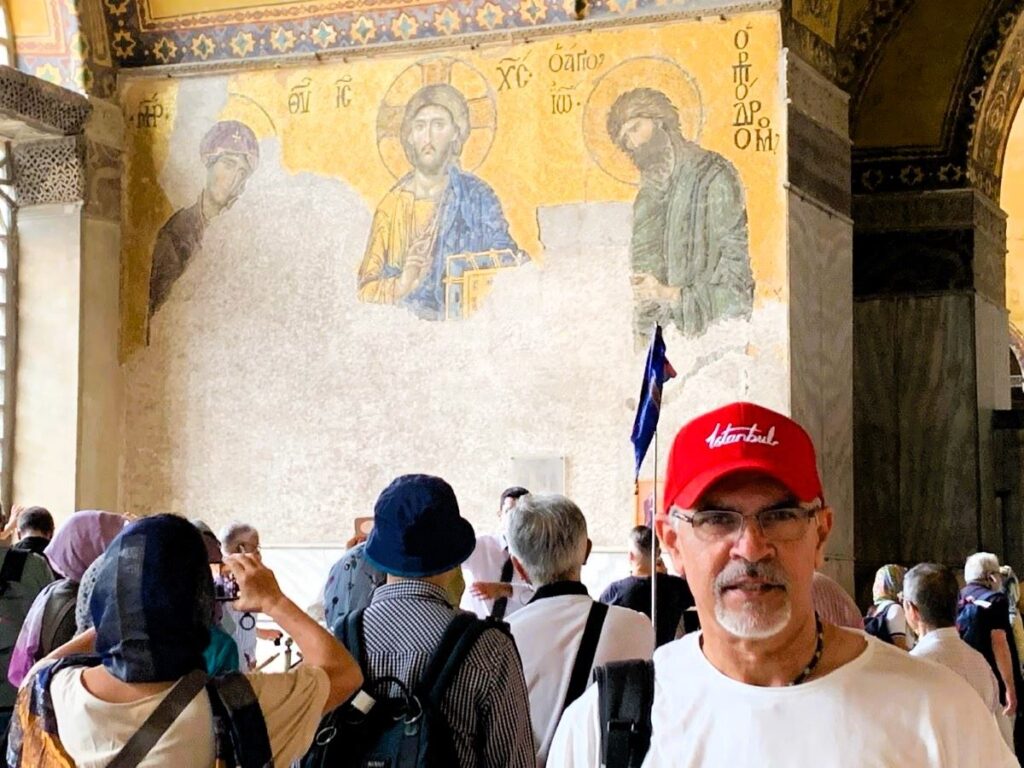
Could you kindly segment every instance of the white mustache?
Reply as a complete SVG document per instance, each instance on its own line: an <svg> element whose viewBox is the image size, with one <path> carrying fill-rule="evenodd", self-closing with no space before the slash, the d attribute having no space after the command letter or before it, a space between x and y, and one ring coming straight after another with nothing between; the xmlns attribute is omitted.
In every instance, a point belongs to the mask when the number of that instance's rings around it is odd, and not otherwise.
<svg viewBox="0 0 1024 768"><path fill-rule="evenodd" d="M768 585L788 589L789 580L781 567L773 561L751 562L743 560L732 560L715 578L714 587L715 595L720 596L725 590L738 585L749 579L756 579Z"/></svg>

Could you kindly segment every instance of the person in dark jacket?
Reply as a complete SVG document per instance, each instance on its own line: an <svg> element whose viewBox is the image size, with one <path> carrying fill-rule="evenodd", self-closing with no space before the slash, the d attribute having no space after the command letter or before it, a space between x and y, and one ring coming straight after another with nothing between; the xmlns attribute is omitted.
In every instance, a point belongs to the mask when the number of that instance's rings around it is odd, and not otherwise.
<svg viewBox="0 0 1024 768"><path fill-rule="evenodd" d="M684 619L687 610L696 604L685 579L667 573L661 560L660 546L650 527L637 525L630 531L629 556L631 575L608 586L599 598L602 603L630 608L651 617L652 567L652 546L657 567L657 618L656 641L658 647L681 636L684 632Z"/></svg>

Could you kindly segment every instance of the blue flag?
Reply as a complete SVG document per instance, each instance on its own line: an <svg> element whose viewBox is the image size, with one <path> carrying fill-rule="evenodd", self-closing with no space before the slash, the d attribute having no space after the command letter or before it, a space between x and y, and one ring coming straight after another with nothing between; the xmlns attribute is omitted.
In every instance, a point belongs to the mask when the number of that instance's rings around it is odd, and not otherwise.
<svg viewBox="0 0 1024 768"><path fill-rule="evenodd" d="M636 463L635 475L638 478L641 467L657 428L660 412L662 388L664 382L676 376L676 372L666 357L666 349L660 324L655 329L649 350L643 378L638 407L631 438L634 448Z"/></svg>

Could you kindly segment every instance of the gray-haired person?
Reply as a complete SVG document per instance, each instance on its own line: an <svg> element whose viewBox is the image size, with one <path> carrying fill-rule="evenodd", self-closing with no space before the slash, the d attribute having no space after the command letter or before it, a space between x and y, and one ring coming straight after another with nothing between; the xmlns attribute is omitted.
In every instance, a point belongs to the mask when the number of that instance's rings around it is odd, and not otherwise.
<svg viewBox="0 0 1024 768"><path fill-rule="evenodd" d="M1012 640L1012 627L1010 623L1008 600L1001 590L1002 580L998 558L993 553L979 552L967 557L964 570L965 586L960 592L961 611L958 629L964 640L983 655L996 676L1004 715L1013 723L1014 741L1017 754L1024 754L1024 729L1020 724L1018 700L1024 686L1015 645Z"/></svg>
<svg viewBox="0 0 1024 768"><path fill-rule="evenodd" d="M244 672L255 670L257 665L256 648L258 639L276 641L282 637L282 633L277 629L256 628L254 620L242 618L247 614L238 610L229 602L223 604L224 620L222 624L225 631L229 631L238 647L240 669ZM223 556L228 557L232 555L245 554L261 555L260 535L257 529L251 525L243 522L233 521L222 528L219 537Z"/></svg>
<svg viewBox="0 0 1024 768"><path fill-rule="evenodd" d="M591 548L586 521L578 506L563 495L537 494L522 496L510 513L507 535L514 566L521 577L537 588L530 603L507 619L519 649L529 694L531 715L538 766L544 766L550 744L564 708L584 691L594 668L615 661L652 658L655 636L649 619L632 610L595 603L579 579Z"/></svg>

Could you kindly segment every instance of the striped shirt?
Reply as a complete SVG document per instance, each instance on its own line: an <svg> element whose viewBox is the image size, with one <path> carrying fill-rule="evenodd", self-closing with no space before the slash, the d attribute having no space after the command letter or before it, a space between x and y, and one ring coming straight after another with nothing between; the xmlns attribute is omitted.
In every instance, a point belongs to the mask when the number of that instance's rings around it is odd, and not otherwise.
<svg viewBox="0 0 1024 768"><path fill-rule="evenodd" d="M815 572L813 578L812 599L815 611L823 621L837 626L860 630L864 630L864 623L863 618L858 607L851 597L842 586L821 572Z"/></svg>
<svg viewBox="0 0 1024 768"><path fill-rule="evenodd" d="M513 640L497 628L483 633L468 654L461 670L457 672L442 702L441 710L450 728L461 768L534 768L535 762L528 696L521 663ZM363 617L364 672L368 680L391 675L412 688L418 683L456 611L447 602L445 590L423 581L411 580L377 587ZM397 685L387 695L398 696Z"/></svg>

